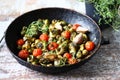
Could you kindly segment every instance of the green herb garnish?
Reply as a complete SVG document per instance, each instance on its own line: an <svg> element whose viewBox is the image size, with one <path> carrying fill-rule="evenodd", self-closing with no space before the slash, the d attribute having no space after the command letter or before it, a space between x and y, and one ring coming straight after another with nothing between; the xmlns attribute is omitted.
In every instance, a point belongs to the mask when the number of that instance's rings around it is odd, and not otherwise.
<svg viewBox="0 0 120 80"><path fill-rule="evenodd" d="M96 10L96 13L100 15L99 24L99 25L104 22L105 24L109 24L108 25L113 27L113 29L118 30L120 27L120 16L118 16L118 8L120 5L120 0L85 0L86 2L91 3L93 4Z"/></svg>

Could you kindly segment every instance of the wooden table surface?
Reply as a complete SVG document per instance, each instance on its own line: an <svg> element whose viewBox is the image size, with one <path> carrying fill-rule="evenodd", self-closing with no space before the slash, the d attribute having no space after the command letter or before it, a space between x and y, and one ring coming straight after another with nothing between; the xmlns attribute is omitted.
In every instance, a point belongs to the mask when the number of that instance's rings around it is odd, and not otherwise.
<svg viewBox="0 0 120 80"><path fill-rule="evenodd" d="M19 64L12 56L7 47L4 38L1 44L0 42L0 80L120 80L120 31L115 31L110 27L108 27L102 30L103 37L104 36L110 40L110 44L105 45L101 45L100 49L98 51L88 62L76 69L70 71L66 73L55 75L44 74L27 68ZM33 7L32 9L36 8L36 6L31 4L35 3L39 0L25 0L27 1L23 0L0 0L1 5L0 8L0 33L1 31L0 38L1 38L5 30L11 22L13 20L20 15L25 11L29 11L30 10L29 6L25 6L27 7L25 9L23 6L17 5L19 4L23 5L23 2L27 4L26 5L30 5ZM68 0L60 0L64 2L67 1L67 3L71 3L66 5L61 5L70 8L76 9L77 11L77 8L69 7L72 6L69 4L74 4L78 3L77 5L82 4L75 0L66 1ZM45 3L43 4L41 3L42 6L40 8L44 6L45 4ZM45 0L48 1L52 1L50 0ZM25 10L21 10L21 8L23 9ZM57 2L59 0L55 1ZM105 27L107 26L102 26ZM15 2L17 1L17 3ZM15 5L12 5L13 4ZM16 6L18 7L15 7ZM38 6L37 7L38 9ZM4 10L5 9L7 10ZM84 14L84 11L83 12Z"/></svg>

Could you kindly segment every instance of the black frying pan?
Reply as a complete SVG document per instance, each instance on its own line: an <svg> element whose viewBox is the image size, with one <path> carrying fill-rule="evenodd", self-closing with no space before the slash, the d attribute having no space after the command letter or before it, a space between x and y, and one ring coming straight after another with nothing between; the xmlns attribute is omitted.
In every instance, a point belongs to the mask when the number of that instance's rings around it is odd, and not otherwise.
<svg viewBox="0 0 120 80"><path fill-rule="evenodd" d="M7 46L11 52L11 53L16 60L21 64L31 69L45 73L59 73L66 72L72 69L74 69L80 66L81 65L82 65L90 59L96 52L99 48L101 43L101 32L97 24L89 17L78 12L72 10L61 8L42 8L44 9L40 9L29 12L22 15L15 19L9 26L6 32L5 39ZM60 67L50 67L36 66L29 63L24 60L23 60L17 56L18 52L18 51L17 47L16 42L20 37L20 32L23 26L28 26L32 21L37 20L40 18L43 19L47 19L51 20L56 19L65 20L67 22L72 24L77 23L82 25L88 29L89 29L90 33L89 34L90 40L94 41L96 46L95 45L95 49L86 57L85 58L84 60L76 64L68 66Z"/></svg>

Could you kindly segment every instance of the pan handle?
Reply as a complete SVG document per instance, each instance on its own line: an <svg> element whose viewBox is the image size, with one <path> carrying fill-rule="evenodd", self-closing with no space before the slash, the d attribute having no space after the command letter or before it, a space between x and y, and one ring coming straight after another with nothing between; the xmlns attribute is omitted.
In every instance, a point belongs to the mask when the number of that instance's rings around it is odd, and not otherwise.
<svg viewBox="0 0 120 80"><path fill-rule="evenodd" d="M110 43L109 39L104 37L103 35L101 41L101 45L111 44Z"/></svg>

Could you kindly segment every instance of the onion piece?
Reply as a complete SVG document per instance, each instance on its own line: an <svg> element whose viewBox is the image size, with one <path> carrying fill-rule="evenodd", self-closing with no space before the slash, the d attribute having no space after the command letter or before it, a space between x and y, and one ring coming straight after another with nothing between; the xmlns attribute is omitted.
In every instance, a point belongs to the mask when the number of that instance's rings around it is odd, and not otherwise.
<svg viewBox="0 0 120 80"><path fill-rule="evenodd" d="M84 33L88 32L88 29L83 27L81 27L79 26L76 30L77 32L81 32Z"/></svg>
<svg viewBox="0 0 120 80"><path fill-rule="evenodd" d="M62 24L58 22L55 24L55 28L62 31L62 26L59 24Z"/></svg>
<svg viewBox="0 0 120 80"><path fill-rule="evenodd" d="M83 33L79 33L78 36L77 34L75 38L73 38L73 43L74 45L79 44L81 44L83 41Z"/></svg>

